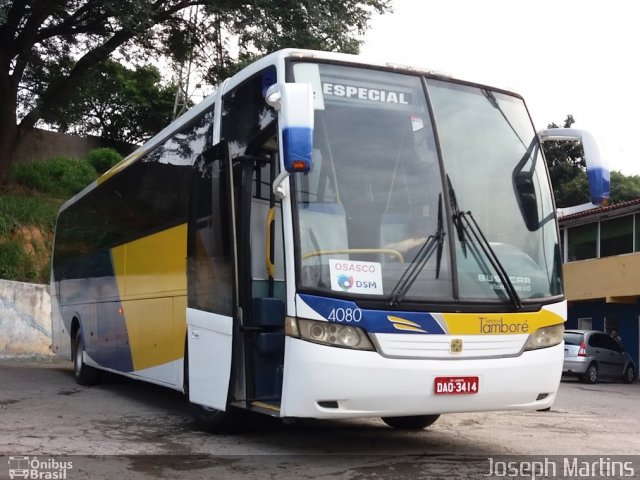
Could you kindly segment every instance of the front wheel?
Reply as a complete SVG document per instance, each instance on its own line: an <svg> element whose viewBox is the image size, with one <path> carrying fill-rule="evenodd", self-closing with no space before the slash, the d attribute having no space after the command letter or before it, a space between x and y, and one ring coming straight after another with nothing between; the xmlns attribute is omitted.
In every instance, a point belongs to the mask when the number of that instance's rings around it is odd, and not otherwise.
<svg viewBox="0 0 640 480"><path fill-rule="evenodd" d="M430 426L441 416L438 413L433 415L408 416L398 417L382 417L383 422L389 426L397 429L406 430L420 430Z"/></svg>
<svg viewBox="0 0 640 480"><path fill-rule="evenodd" d="M191 405L197 425L202 430L209 433L218 434L228 434L241 432L244 426L246 419L246 413L245 411L230 407L227 411L223 411L208 407L191 403Z"/></svg>
<svg viewBox="0 0 640 480"><path fill-rule="evenodd" d="M636 374L635 369L633 365L629 365L625 371L623 375L623 382L629 384L634 382L636 378Z"/></svg>
<svg viewBox="0 0 640 480"><path fill-rule="evenodd" d="M85 364L84 361L84 350L85 352L84 341L80 329L76 333L73 343L73 352L74 374L75 380L79 385L88 386L94 385L98 383L100 379L100 374L99 370Z"/></svg>

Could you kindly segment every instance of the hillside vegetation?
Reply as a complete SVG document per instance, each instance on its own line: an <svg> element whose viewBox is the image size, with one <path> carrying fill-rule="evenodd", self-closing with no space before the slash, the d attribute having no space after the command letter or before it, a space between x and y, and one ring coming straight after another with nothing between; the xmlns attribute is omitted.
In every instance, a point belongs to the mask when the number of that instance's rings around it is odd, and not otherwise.
<svg viewBox="0 0 640 480"><path fill-rule="evenodd" d="M7 184L0 191L0 278L31 283L49 283L51 251L57 212L63 203L97 178L98 174L104 172L122 158L114 149L95 149L85 158L58 157L29 164L13 165Z"/></svg>

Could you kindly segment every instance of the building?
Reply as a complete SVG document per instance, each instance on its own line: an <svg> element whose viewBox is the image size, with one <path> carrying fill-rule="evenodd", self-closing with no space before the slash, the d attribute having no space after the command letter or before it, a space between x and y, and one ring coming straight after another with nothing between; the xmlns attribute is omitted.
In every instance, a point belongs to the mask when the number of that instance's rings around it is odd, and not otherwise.
<svg viewBox="0 0 640 480"><path fill-rule="evenodd" d="M616 329L626 349L638 365L640 345L640 199L614 205L596 208L559 218L563 261L565 292L568 302L568 317L566 328L594 329L609 332Z"/></svg>

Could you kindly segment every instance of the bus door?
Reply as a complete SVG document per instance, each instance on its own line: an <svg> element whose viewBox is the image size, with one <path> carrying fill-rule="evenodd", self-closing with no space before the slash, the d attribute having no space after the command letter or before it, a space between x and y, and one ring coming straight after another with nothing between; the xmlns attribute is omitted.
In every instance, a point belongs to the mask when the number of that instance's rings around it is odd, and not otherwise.
<svg viewBox="0 0 640 480"><path fill-rule="evenodd" d="M226 147L226 154L232 168L232 181L235 234L233 243L237 253L235 284L236 289L232 360L229 402L238 407L260 409L265 413L277 414L279 408L284 360L284 281L280 208L272 196L270 186L276 173L278 152L276 111L265 102L265 93L276 81L276 68L270 66L248 78L222 95L220 134ZM276 267L267 266L267 243L271 251L270 260Z"/></svg>
<svg viewBox="0 0 640 480"><path fill-rule="evenodd" d="M187 266L188 293L185 386L192 403L225 411L229 400L229 389L232 365L232 344L237 313L236 308L235 266L237 254L235 249L233 203L230 162L226 146L222 143L206 151L194 163L191 186L188 227Z"/></svg>
<svg viewBox="0 0 640 480"><path fill-rule="evenodd" d="M275 153L262 150L256 155L239 157L234 164L234 187L237 193L238 287L240 308L242 316L236 351L243 350L245 407L264 410L268 413L277 414L281 398L284 358L284 338L285 294L282 227L280 203L276 202L270 187L275 177L277 160Z"/></svg>

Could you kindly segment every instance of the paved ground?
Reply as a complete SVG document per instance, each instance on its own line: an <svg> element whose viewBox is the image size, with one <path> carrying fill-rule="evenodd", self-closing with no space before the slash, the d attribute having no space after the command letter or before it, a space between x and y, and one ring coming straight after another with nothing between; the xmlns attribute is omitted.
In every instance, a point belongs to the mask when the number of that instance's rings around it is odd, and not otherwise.
<svg viewBox="0 0 640 480"><path fill-rule="evenodd" d="M74 383L70 362L50 360L0 360L0 454L60 459L67 455L88 455L93 457L69 457L75 468L66 478L247 478L333 478L356 479L397 478L477 478L472 469L488 467L488 458L506 454L567 455L593 455L640 454L640 403L640 384L602 383L591 386L570 379L563 382L555 405L550 412L499 412L444 415L429 429L419 432L401 432L388 428L378 419L339 421L307 421L293 425L284 425L278 420L262 417L253 418L248 431L239 435L214 436L196 430L182 395L159 387L115 377L96 387L80 387ZM0 458L0 480L9 475Z"/></svg>

